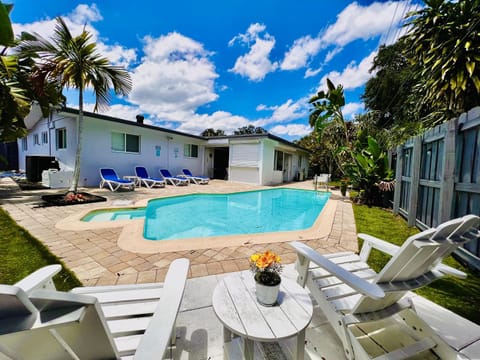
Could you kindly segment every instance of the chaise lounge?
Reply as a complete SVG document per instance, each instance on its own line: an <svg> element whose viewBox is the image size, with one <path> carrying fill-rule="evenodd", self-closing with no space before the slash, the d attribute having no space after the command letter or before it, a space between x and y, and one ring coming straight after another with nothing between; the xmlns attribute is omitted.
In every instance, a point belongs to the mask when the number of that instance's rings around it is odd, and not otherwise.
<svg viewBox="0 0 480 360"><path fill-rule="evenodd" d="M22 359L26 360L61 359L160 359L165 356L176 337L175 323L183 295L189 266L189 259L177 259L171 263L164 283L91 287L74 289L68 293L56 290L52 280L53 276L61 270L60 265L51 265L40 269L12 286L0 284L0 358Z"/></svg>
<svg viewBox="0 0 480 360"><path fill-rule="evenodd" d="M187 185L189 184L189 180L185 178L179 177L178 176L176 177L172 176L168 169L160 169L159 171L161 175L167 183L171 183L170 184L175 186L180 185Z"/></svg>
<svg viewBox="0 0 480 360"><path fill-rule="evenodd" d="M140 166L136 166L138 167L135 167L135 173L139 180L140 184L144 184L147 188L151 188L155 186L165 187L166 183L167 182L163 179L157 178L153 178L149 176L147 171L145 167Z"/></svg>
<svg viewBox="0 0 480 360"><path fill-rule="evenodd" d="M111 191L115 192L121 187L125 187L130 190L134 190L135 186L134 182L127 180L122 179L118 177L114 169L110 168L101 168L100 171L101 180L99 185L100 189L107 185Z"/></svg>
<svg viewBox="0 0 480 360"><path fill-rule="evenodd" d="M405 359L416 355L420 358L429 358L456 359L457 354L429 325L418 316L408 296L410 291L425 286L447 274L459 277L466 277L464 273L442 264L443 259L464 243L480 238L479 226L480 218L473 214L443 223L436 228L426 230L409 238L399 247L368 235L358 234L364 243L359 255L349 252L331 254L323 256L303 243L297 242L290 243L297 252L296 268L298 273L298 283L303 286L307 286L343 344L345 356L349 359ZM369 267L366 262L373 247L392 256L390 260L378 274Z"/></svg>
<svg viewBox="0 0 480 360"><path fill-rule="evenodd" d="M178 176L180 177L184 177L196 184L208 184L210 179L208 177L202 176L194 176L189 169L182 169L183 174Z"/></svg>

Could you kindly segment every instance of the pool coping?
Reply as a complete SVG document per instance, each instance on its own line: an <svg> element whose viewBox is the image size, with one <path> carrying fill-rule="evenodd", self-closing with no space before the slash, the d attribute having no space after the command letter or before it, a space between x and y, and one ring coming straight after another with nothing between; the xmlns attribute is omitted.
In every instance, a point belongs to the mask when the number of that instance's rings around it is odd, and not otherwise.
<svg viewBox="0 0 480 360"><path fill-rule="evenodd" d="M333 222L338 200L334 200L330 197L311 228L302 230L238 235L226 235L210 237L192 238L173 240L148 240L143 237L143 219L91 222L84 222L80 220L92 211L107 209L123 209L145 207L150 199L143 199L131 204L101 206L80 211L57 222L54 227L64 230L89 230L115 228L122 228L116 244L123 250L143 254L163 253L180 251L197 250L213 248L222 248L226 246L236 246L285 242L290 241L302 241L316 239L328 236L332 230Z"/></svg>

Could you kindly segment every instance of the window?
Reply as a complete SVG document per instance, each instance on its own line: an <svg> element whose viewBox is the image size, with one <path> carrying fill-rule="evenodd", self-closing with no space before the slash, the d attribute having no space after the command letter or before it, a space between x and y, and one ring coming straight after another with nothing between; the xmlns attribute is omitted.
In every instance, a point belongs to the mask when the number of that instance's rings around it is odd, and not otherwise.
<svg viewBox="0 0 480 360"><path fill-rule="evenodd" d="M274 161L274 170L281 171L283 170L284 157L284 153L280 151L275 150Z"/></svg>
<svg viewBox="0 0 480 360"><path fill-rule="evenodd" d="M185 144L184 147L184 157L187 157L198 158L198 145L190 144Z"/></svg>
<svg viewBox="0 0 480 360"><path fill-rule="evenodd" d="M42 144L48 144L48 133L49 132L45 131L41 133L42 140Z"/></svg>
<svg viewBox="0 0 480 360"><path fill-rule="evenodd" d="M302 165L302 155L298 155L298 167L300 168Z"/></svg>
<svg viewBox="0 0 480 360"><path fill-rule="evenodd" d="M66 149L67 145L67 139L66 128L58 128L60 129L56 129L56 149Z"/></svg>
<svg viewBox="0 0 480 360"><path fill-rule="evenodd" d="M112 151L132 153L140 153L140 136L131 134L121 133L112 132L111 143L111 147Z"/></svg>
<svg viewBox="0 0 480 360"><path fill-rule="evenodd" d="M22 151L26 151L28 150L27 141L27 137L23 137L25 138L22 138L21 145L22 143Z"/></svg>
<svg viewBox="0 0 480 360"><path fill-rule="evenodd" d="M34 134L34 145L40 145L39 136L38 134Z"/></svg>

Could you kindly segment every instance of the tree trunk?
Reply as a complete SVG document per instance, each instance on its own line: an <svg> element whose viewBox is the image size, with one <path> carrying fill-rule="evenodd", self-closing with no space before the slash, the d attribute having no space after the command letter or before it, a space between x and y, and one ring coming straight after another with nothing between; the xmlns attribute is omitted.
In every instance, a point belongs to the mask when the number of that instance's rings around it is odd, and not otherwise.
<svg viewBox="0 0 480 360"><path fill-rule="evenodd" d="M84 88L80 87L79 92L79 110L77 128L77 146L75 160L75 164L72 182L71 186L69 191L77 192L78 185L80 176L81 154L82 146L83 119L83 89Z"/></svg>

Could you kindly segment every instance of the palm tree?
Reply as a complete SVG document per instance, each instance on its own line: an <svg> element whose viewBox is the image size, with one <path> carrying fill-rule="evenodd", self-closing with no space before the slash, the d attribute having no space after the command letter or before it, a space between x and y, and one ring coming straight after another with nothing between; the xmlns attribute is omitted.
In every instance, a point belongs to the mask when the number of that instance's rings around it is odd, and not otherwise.
<svg viewBox="0 0 480 360"><path fill-rule="evenodd" d="M51 42L37 34L29 34L31 40L23 41L18 48L20 53L35 54L37 61L36 77L56 81L63 87L77 89L79 94L79 109L77 127L77 146L74 171L72 184L69 191L77 192L78 183L80 175L80 168L82 144L83 112L83 100L85 88L91 88L95 95L95 104L94 111L107 107L111 97L110 91L111 87L117 95L128 95L131 89L132 83L129 73L122 67L110 65L108 59L100 55L97 51L96 44L92 40L92 35L84 29L80 35L73 37L62 17L57 17L57 22Z"/></svg>

